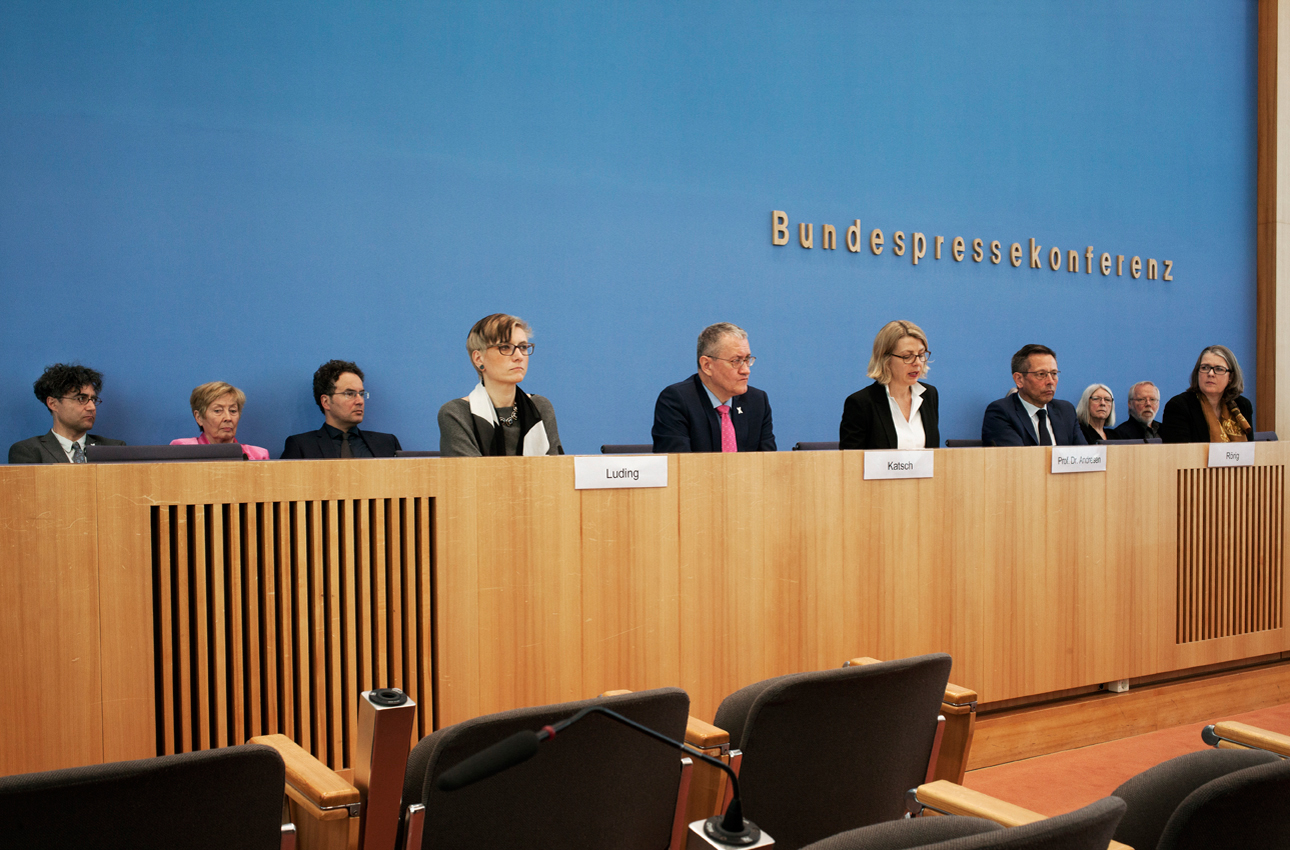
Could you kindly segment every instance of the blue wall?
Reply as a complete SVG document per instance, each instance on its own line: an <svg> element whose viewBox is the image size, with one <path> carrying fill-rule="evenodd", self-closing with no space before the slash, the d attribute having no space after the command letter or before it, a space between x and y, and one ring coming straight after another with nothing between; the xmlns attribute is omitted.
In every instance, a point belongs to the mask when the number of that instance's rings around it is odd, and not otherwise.
<svg viewBox="0 0 1290 850"><path fill-rule="evenodd" d="M279 453L285 436L320 424L309 388L312 370L331 356L359 361L372 394L365 426L397 433L406 448L437 448L436 409L474 384L463 346L469 325L491 311L515 312L535 325L537 349L524 387L552 398L568 452L594 452L602 442L647 442L657 390L692 373L694 337L710 321L731 320L750 330L757 386L770 392L780 445L835 438L843 397L861 386L874 332L891 317L915 320L928 332L935 361L929 380L942 390L942 436L976 436L983 407L1010 387L1008 356L1026 341L1054 346L1064 374L1057 395L1072 400L1093 380L1111 383L1122 420L1127 383L1149 376L1169 395L1181 390L1202 345L1231 344L1254 384L1256 27L1255 2L745 3L71 3L7 1L0 9L0 283L11 306L0 317L9 404L0 413L0 444L47 430L50 419L29 388L46 363L77 359L107 373L97 433L146 444L195 433L186 402L194 384L224 378L250 396L239 437ZM1172 259L1173 282L950 261L947 241L957 235ZM946 236L942 261L796 247L797 221L845 227L857 217L869 228ZM771 209L792 218L793 244L770 245Z"/></svg>

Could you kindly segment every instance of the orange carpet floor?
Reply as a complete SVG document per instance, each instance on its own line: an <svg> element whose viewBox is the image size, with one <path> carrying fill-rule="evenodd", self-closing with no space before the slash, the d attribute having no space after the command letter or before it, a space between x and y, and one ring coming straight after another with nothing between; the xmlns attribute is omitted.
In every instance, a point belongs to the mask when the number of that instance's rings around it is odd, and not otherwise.
<svg viewBox="0 0 1290 850"><path fill-rule="evenodd" d="M966 775L964 785L1050 817L1074 810L1111 794L1121 783L1147 768L1184 753L1205 749L1199 733L1205 725L1222 720L1238 721L1280 733L1290 734L1290 704L1239 714L1067 751L973 771Z"/></svg>

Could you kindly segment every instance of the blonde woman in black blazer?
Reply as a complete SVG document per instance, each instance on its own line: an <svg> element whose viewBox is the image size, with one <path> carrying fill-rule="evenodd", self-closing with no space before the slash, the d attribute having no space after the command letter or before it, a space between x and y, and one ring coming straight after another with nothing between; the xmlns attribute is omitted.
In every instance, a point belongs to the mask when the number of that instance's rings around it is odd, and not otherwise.
<svg viewBox="0 0 1290 850"><path fill-rule="evenodd" d="M929 371L930 353L926 335L918 326L910 322L897 320L886 324L876 337L867 373L876 382L846 398L840 429L840 448L865 450L939 448L938 411L938 395L935 387L920 380Z"/></svg>

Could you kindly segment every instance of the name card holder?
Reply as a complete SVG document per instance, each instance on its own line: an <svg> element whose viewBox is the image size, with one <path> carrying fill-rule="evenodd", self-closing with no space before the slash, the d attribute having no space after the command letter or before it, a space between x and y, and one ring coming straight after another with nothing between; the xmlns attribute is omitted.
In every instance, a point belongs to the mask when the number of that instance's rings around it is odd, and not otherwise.
<svg viewBox="0 0 1290 850"><path fill-rule="evenodd" d="M868 480L934 478L934 452L930 450L892 450L888 451L864 451L864 479Z"/></svg>
<svg viewBox="0 0 1290 850"><path fill-rule="evenodd" d="M592 456L575 456L575 489L655 488L668 486L668 459L666 455L653 455L631 456L616 455Z"/></svg>
<svg viewBox="0 0 1290 850"><path fill-rule="evenodd" d="M1051 473L1105 472L1107 468L1106 445L1096 445L1092 446L1070 446L1052 447Z"/></svg>
<svg viewBox="0 0 1290 850"><path fill-rule="evenodd" d="M1209 443L1208 467L1216 467L1253 466L1255 457L1255 442L1240 442L1238 443Z"/></svg>

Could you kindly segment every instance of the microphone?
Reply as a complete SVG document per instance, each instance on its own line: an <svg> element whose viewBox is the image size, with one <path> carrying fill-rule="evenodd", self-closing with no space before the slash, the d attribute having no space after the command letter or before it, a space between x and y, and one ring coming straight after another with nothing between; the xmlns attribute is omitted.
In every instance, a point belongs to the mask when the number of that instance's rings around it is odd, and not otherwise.
<svg viewBox="0 0 1290 850"><path fill-rule="evenodd" d="M731 784L732 796L724 816L712 816L704 822L703 832L712 841L726 846L743 847L757 844L761 839L761 831L755 824L743 818L737 776L727 764L603 706L589 706L571 717L552 726L546 726L537 732L523 730L469 757L440 776L436 787L443 791L453 791L489 777L529 759L536 754L539 743L551 738L591 713L599 713L726 772Z"/></svg>
<svg viewBox="0 0 1290 850"><path fill-rule="evenodd" d="M454 791L499 773L532 757L538 751L539 733L523 730L473 755L441 774L436 787L443 791Z"/></svg>

